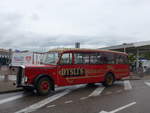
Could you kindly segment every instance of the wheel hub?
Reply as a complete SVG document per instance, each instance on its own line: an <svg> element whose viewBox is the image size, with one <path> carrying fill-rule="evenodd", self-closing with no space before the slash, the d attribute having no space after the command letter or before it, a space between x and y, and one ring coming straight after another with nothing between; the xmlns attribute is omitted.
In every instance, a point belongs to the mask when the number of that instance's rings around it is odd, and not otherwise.
<svg viewBox="0 0 150 113"><path fill-rule="evenodd" d="M43 81L41 84L41 89L45 91L48 90L49 90L49 83L47 81Z"/></svg>

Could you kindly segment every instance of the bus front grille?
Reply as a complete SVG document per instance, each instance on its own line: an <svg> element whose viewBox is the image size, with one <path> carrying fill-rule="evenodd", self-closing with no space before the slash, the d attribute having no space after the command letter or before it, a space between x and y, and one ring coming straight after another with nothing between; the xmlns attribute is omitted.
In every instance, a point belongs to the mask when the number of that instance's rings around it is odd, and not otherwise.
<svg viewBox="0 0 150 113"><path fill-rule="evenodd" d="M18 67L17 79L16 80L17 87L20 87L22 84L23 72L23 68L22 67Z"/></svg>

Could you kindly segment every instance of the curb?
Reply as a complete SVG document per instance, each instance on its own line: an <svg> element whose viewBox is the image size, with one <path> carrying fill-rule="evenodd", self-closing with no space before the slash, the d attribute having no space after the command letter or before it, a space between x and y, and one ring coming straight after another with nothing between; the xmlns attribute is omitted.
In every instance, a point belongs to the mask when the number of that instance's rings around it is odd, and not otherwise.
<svg viewBox="0 0 150 113"><path fill-rule="evenodd" d="M0 90L0 94L10 93L23 91L23 89L15 89L15 90L3 91L1 92Z"/></svg>

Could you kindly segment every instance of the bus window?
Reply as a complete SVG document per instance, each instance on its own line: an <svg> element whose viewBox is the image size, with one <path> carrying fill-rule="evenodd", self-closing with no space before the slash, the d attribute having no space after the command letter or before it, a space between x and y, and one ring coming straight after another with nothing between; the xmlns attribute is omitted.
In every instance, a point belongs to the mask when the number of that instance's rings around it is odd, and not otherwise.
<svg viewBox="0 0 150 113"><path fill-rule="evenodd" d="M104 53L102 54L103 64L115 64L114 54L112 53Z"/></svg>
<svg viewBox="0 0 150 113"><path fill-rule="evenodd" d="M90 54L86 53L84 54L83 55L83 64L89 64L90 63L89 59L90 61Z"/></svg>
<svg viewBox="0 0 150 113"><path fill-rule="evenodd" d="M126 64L129 64L129 56L126 56Z"/></svg>
<svg viewBox="0 0 150 113"><path fill-rule="evenodd" d="M61 58L60 63L62 65L68 64L72 64L72 53L64 53Z"/></svg>
<svg viewBox="0 0 150 113"><path fill-rule="evenodd" d="M122 64L123 62L123 58L122 60L121 55L116 55L116 64Z"/></svg>
<svg viewBox="0 0 150 113"><path fill-rule="evenodd" d="M90 54L88 53L75 53L74 55L75 57L74 58L75 64L89 64L89 58Z"/></svg>
<svg viewBox="0 0 150 113"><path fill-rule="evenodd" d="M128 57L124 55L116 55L116 64L128 64Z"/></svg>
<svg viewBox="0 0 150 113"><path fill-rule="evenodd" d="M76 53L75 52L74 57L75 64L83 64L83 59L82 54L78 53Z"/></svg>
<svg viewBox="0 0 150 113"><path fill-rule="evenodd" d="M101 55L100 53L91 53L90 56L90 64L102 64Z"/></svg>
<svg viewBox="0 0 150 113"><path fill-rule="evenodd" d="M125 55L122 56L123 60L124 65L125 64L129 64L128 60L128 56L123 56Z"/></svg>

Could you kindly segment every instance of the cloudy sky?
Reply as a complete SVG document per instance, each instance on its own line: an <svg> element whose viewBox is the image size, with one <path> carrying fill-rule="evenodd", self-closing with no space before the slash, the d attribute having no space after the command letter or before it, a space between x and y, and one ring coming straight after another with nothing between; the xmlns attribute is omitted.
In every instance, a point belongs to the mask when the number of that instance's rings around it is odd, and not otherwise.
<svg viewBox="0 0 150 113"><path fill-rule="evenodd" d="M98 48L106 46L114 45L118 44L150 40L150 0L0 0L0 48L4 48L35 49L43 49L61 47L74 47L74 42L81 42L81 47L94 48Z"/></svg>

